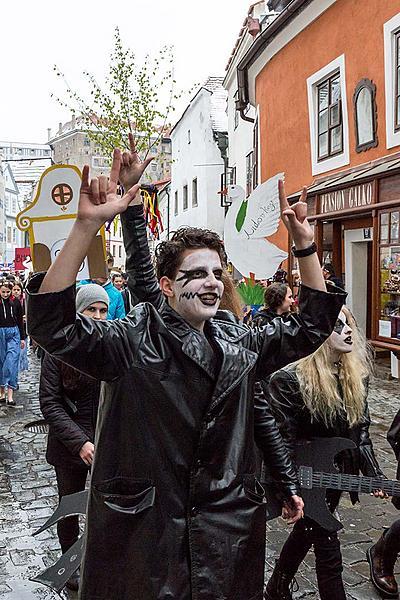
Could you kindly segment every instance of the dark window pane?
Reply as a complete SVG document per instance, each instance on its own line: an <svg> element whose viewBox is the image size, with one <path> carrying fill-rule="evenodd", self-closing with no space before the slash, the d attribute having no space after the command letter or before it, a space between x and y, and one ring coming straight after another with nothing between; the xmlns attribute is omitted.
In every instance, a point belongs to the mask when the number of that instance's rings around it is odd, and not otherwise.
<svg viewBox="0 0 400 600"><path fill-rule="evenodd" d="M331 99L330 103L333 104L337 102L341 97L340 78L339 74L335 79L332 80L331 85Z"/></svg>
<svg viewBox="0 0 400 600"><path fill-rule="evenodd" d="M323 133L327 131L328 129L328 109L326 109L319 114L319 133Z"/></svg>
<svg viewBox="0 0 400 600"><path fill-rule="evenodd" d="M396 107L396 126L400 126L400 95L398 98L397 96Z"/></svg>
<svg viewBox="0 0 400 600"><path fill-rule="evenodd" d="M342 104L338 103L330 107L330 126L333 127L337 126L341 123L340 112L341 105Z"/></svg>
<svg viewBox="0 0 400 600"><path fill-rule="evenodd" d="M319 111L320 111L328 107L329 93L328 81L318 88L319 98L318 103L319 101Z"/></svg>
<svg viewBox="0 0 400 600"><path fill-rule="evenodd" d="M397 65L399 65L400 63L400 37L398 34L396 38L397 54Z"/></svg>
<svg viewBox="0 0 400 600"><path fill-rule="evenodd" d="M342 126L337 126L339 127L336 127L330 131L331 139L331 152L333 153L338 152L342 150Z"/></svg>
<svg viewBox="0 0 400 600"><path fill-rule="evenodd" d="M390 241L397 241L399 237L399 213L397 212L393 212L391 213L390 214Z"/></svg>
<svg viewBox="0 0 400 600"><path fill-rule="evenodd" d="M389 213L385 213L381 214L381 224L388 224L389 222Z"/></svg>
<svg viewBox="0 0 400 600"><path fill-rule="evenodd" d="M327 157L328 153L328 133L325 133L319 136L318 145L318 154L319 158Z"/></svg>

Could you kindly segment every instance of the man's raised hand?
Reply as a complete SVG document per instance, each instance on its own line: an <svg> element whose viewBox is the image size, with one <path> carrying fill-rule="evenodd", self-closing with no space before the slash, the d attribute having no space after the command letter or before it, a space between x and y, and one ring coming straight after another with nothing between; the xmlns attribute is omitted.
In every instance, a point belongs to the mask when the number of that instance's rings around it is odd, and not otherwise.
<svg viewBox="0 0 400 600"><path fill-rule="evenodd" d="M138 183L141 178L143 173L154 157L149 157L142 161L140 159L136 150L135 142L132 133L128 133L130 150L123 152L121 160L121 166L119 175L119 179L124 188L125 191L129 189L134 185Z"/></svg>
<svg viewBox="0 0 400 600"><path fill-rule="evenodd" d="M293 240L295 246L297 250L305 249L311 245L314 240L313 231L307 219L307 205L306 201L307 193L307 189L304 187L299 201L291 206L289 206L285 192L283 180L280 180L278 184L279 186L279 193L281 213L281 218Z"/></svg>
<svg viewBox="0 0 400 600"><path fill-rule="evenodd" d="M101 176L89 180L89 168L86 164L83 168L77 219L87 225L92 225L98 229L106 222L111 220L118 214L125 211L127 207L136 195L140 186L136 185L131 186L126 192L122 198L117 195L117 189L120 172L122 158L120 149L114 149L111 171L109 177Z"/></svg>

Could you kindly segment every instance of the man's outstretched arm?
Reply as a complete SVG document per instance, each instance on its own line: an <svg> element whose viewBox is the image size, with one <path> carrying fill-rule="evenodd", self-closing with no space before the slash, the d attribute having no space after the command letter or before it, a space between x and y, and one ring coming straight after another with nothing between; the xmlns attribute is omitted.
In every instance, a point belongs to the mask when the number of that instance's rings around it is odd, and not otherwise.
<svg viewBox="0 0 400 600"><path fill-rule="evenodd" d="M80 267L89 250L90 244L100 228L105 222L111 220L118 214L125 210L138 191L139 186L135 185L125 193L122 198L117 195L117 188L121 162L121 152L117 148L114 152L110 177L102 176L89 180L89 168L86 164L83 169L77 218L69 235L56 259L49 269L40 287L40 292L55 292L60 291L75 283Z"/></svg>
<svg viewBox="0 0 400 600"><path fill-rule="evenodd" d="M289 234L293 241L296 250L304 250L310 247L314 241L314 236L313 231L307 219L307 202L306 204L307 191L304 187L300 200L293 205L289 206L285 193L283 181L279 181L279 194L282 220L287 229ZM301 280L304 285L315 290L326 291L326 285L322 273L321 267L317 253L312 254L298 259Z"/></svg>

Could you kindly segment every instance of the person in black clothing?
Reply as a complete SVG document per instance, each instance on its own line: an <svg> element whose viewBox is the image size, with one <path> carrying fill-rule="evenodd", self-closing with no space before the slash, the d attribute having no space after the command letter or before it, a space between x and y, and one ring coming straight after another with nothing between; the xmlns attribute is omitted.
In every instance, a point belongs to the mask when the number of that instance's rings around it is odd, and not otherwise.
<svg viewBox="0 0 400 600"><path fill-rule="evenodd" d="M340 277L336 276L335 271L332 264L331 263L327 263L323 265L322 269L323 275L325 279L328 284L330 283L342 289L344 289L343 281L342 281Z"/></svg>
<svg viewBox="0 0 400 600"><path fill-rule="evenodd" d="M257 312L252 322L252 326L261 326L269 324L274 318L287 316L289 314L294 303L294 300L291 288L285 283L273 283L266 288L264 294L264 300L265 306Z"/></svg>
<svg viewBox="0 0 400 600"><path fill-rule="evenodd" d="M384 532L376 543L367 550L367 558L370 568L371 581L381 595L386 598L399 598L398 587L394 574L394 569L396 561L400 552L400 519L397 519L389 528L385 528ZM387 439L395 454L398 464L396 477L400 480L400 411L398 411L387 433ZM393 505L400 510L400 496L393 496L392 501Z"/></svg>
<svg viewBox="0 0 400 600"><path fill-rule="evenodd" d="M45 353L41 372L39 394L41 411L49 425L49 432L46 456L47 462L55 467L59 498L85 489L87 476L93 460L94 452L94 437L100 390L100 382L78 371ZM109 300L106 290L95 284L89 284L79 288L76 298L76 311L96 320L106 320ZM62 552L65 553L79 538L79 516L71 516L57 523L57 531ZM79 574L75 573L66 584L69 589L77 590L79 586Z"/></svg>
<svg viewBox="0 0 400 600"><path fill-rule="evenodd" d="M23 311L20 301L12 301L10 297L12 292L13 284L3 279L0 283L0 298L1 302L0 311L0 402L5 402L9 405L14 406L13 391L18 388L18 376L20 352L24 347L26 335L23 322Z"/></svg>
<svg viewBox="0 0 400 600"><path fill-rule="evenodd" d="M383 475L374 454L369 432L370 419L367 401L368 379L371 368L369 349L350 312L343 307L331 336L314 354L273 373L268 387L269 399L279 428L293 459L295 458L295 442L302 439L306 440L316 437L339 437L351 439L358 448L341 452L336 458L339 470L345 473L358 474L360 470L365 475L374 477ZM329 532L307 516L295 525L284 545L266 589L265 600L292 600L290 585L300 565L313 545L314 547L318 586L321 600L346 600L342 577L342 560L339 540L336 533ZM326 496L328 506L333 513L340 500L340 491L328 490ZM359 498L352 491L351 498L354 504ZM375 490L374 495L384 497L382 490Z"/></svg>

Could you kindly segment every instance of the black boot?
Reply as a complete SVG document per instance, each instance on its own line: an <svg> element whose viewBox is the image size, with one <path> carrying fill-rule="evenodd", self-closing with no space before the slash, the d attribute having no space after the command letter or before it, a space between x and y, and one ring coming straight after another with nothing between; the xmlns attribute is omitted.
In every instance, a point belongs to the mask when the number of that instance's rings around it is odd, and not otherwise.
<svg viewBox="0 0 400 600"><path fill-rule="evenodd" d="M279 561L276 559L275 567L272 575L267 584L264 599L267 600L293 600L292 593L292 587L293 575L290 575L282 571L279 565Z"/></svg>
<svg viewBox="0 0 400 600"><path fill-rule="evenodd" d="M72 591L78 591L80 582L80 573L79 569L74 573L72 574L66 583L67 590L68 589Z"/></svg>
<svg viewBox="0 0 400 600"><path fill-rule="evenodd" d="M367 550L367 558L370 568L371 581L381 595L386 598L398 598L398 587L394 575L394 567L397 557L397 548L392 548L391 544L387 543L387 535L388 531L385 531L379 539L376 544L371 547Z"/></svg>

